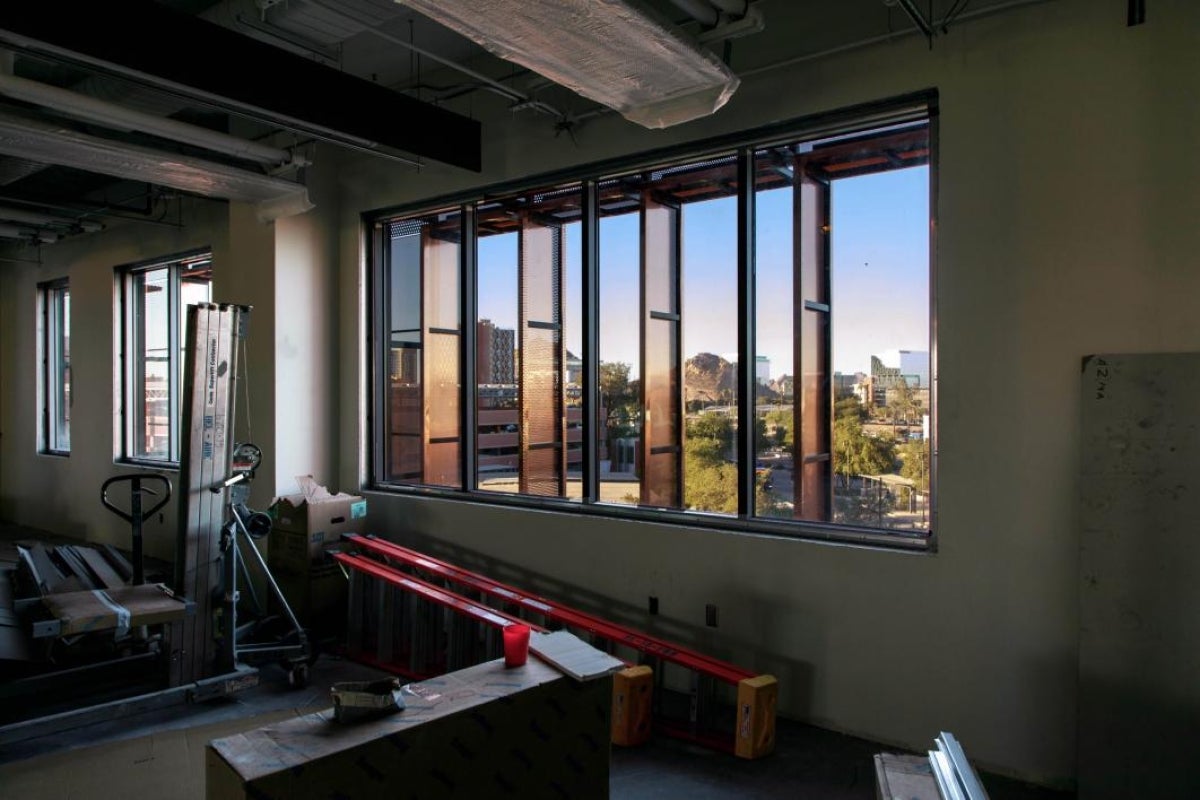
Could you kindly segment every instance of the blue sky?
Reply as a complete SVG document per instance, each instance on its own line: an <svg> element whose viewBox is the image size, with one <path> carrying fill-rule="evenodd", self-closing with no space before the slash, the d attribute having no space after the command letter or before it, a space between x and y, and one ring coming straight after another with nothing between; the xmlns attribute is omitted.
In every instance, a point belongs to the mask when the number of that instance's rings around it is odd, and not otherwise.
<svg viewBox="0 0 1200 800"><path fill-rule="evenodd" d="M834 370L844 372L869 371L870 355L891 349L928 350L929 313L928 254L928 168L919 167L835 181L832 200L832 270ZM736 209L733 197L685 205L683 245L683 347L685 358L700 352L727 354L737 350ZM771 377L792 373L791 194L785 189L759 193L757 205L758 353L771 359ZM638 214L603 218L600 225L601 317L601 361L627 361L638 371ZM503 327L517 327L516 234L485 237L479 240L479 315ZM568 349L580 354L580 256L579 225L570 225L567 232L566 336Z"/></svg>

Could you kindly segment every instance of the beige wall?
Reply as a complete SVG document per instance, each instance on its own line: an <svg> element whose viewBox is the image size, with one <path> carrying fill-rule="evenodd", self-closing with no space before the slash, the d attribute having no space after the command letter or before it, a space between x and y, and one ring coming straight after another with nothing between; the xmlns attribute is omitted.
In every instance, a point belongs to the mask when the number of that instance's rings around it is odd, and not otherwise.
<svg viewBox="0 0 1200 800"><path fill-rule="evenodd" d="M136 470L113 463L120 450L120 410L118 288L114 268L211 246L216 254L228 248L225 205L189 199L180 214L167 216L165 225L115 225L102 232L41 248L41 264L4 264L0 272L0 293L4 311L0 331L0 349L4 366L3 404L0 419L0 519L45 529L66 535L128 547L131 526L100 506L100 486L106 478ZM71 334L72 384L71 456L39 455L37 432L37 283L63 277L69 278L71 295ZM159 519L147 520L145 545L148 556L169 557L174 549L175 513L173 500Z"/></svg>
<svg viewBox="0 0 1200 800"><path fill-rule="evenodd" d="M444 541L554 579L584 594L605 596L622 609L644 609L648 594L660 598L658 625L673 625L715 651L782 678L781 713L920 750L941 730L954 731L981 765L1039 781L1070 785L1075 771L1078 600L1077 547L1079 358L1096 351L1190 350L1200 346L1194 307L1200 288L1200 227L1189 217L1200 204L1200 162L1189 150L1200 134L1199 6L1183 1L1156 3L1147 26L1125 28L1125 3L1059 0L965 22L929 49L920 38L903 39L748 77L726 109L705 122L657 133L634 130L610 114L577 131L578 147L537 119L520 118L501 130L486 126L485 183L881 98L934 86L940 91L938 308L940 552L924 556L430 500L372 495L373 528L397 536ZM434 171L376 184L345 172L355 192L345 207L381 207L456 190L466 181ZM343 416L343 484L359 464ZM720 606L719 633L702 628L706 602ZM357 271L357 241L343 240L343 267ZM356 272L343 278L344 309L353 308Z"/></svg>
<svg viewBox="0 0 1200 800"><path fill-rule="evenodd" d="M336 306L308 299L327 335L302 337L282 307L255 313L251 340L275 331L272 420L255 419L281 439L314 424L335 456L340 489L355 486L364 474L364 300L362 211L931 87L941 92L937 304L939 391L939 553L919 555L405 497L371 496L372 528L396 537L430 538L488 555L624 609L641 609L651 593L661 600L656 625L782 680L781 714L919 749L926 748L940 730L954 731L980 766L1042 781L1068 785L1076 772L1078 368L1085 353L1200 349L1194 299L1200 295L1200 228L1190 217L1200 205L1200 69L1200 3L1166 0L1151 5L1148 24L1126 29L1121 0L1053 0L962 23L929 50L922 39L909 37L749 76L726 109L708 120L661 132L638 131L612 114L592 120L571 137L555 136L546 118L519 114L490 115L482 99L487 172L479 177L433 164L418 172L376 160L354 159L338 167ZM0 517L116 542L125 530L97 509L96 490L112 466L112 265L186 247L139 228L137 238L112 232L43 249L46 266L2 268ZM71 459L34 456L34 283L64 274L71 276L77 387L100 399L94 408L78 411ZM278 268L252 262L245 278L270 305L298 296L273 283L292 273L291 243L274 242ZM331 394L284 414L283 375ZM205 232L190 227L177 237L219 246L230 223L222 216ZM300 359L320 350L322 341L336 341L336 353L316 356L313 373L285 360L292 342ZM312 256L296 256L315 287L325 285ZM705 603L720 606L720 629L702 627ZM294 453L272 472L281 483L301 460ZM802 26L774 2L770 24Z"/></svg>
<svg viewBox="0 0 1200 800"><path fill-rule="evenodd" d="M115 463L121 452L119 337L115 267L165 257L207 246L212 248L214 260L213 300L252 306L237 400L235 441L252 440L263 449L264 462L253 485L251 503L263 508L274 496L297 491L294 475L311 473L323 482L334 483L337 422L336 355L338 308L336 292L337 158L332 156L310 169L309 187L318 207L302 216L263 224L250 204L187 200L177 225L116 222L105 231L41 248L41 265L5 265L0 271L0 300L4 313L0 341L5 382L0 415L0 519L80 538L128 546L130 525L104 509L99 502L100 485L108 477L141 469ZM37 454L37 283L61 277L70 278L73 391L70 457ZM177 509L174 499L157 518L146 522L146 555L168 559L174 556ZM175 483L178 471L162 471Z"/></svg>

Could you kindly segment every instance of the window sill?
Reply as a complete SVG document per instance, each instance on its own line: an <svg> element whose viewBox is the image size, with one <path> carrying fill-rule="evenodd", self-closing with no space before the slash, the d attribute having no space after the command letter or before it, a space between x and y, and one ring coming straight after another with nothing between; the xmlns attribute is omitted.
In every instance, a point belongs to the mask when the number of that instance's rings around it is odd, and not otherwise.
<svg viewBox="0 0 1200 800"><path fill-rule="evenodd" d="M598 502L586 503L580 500L537 498L519 495L506 495L423 486L412 486L381 483L370 486L368 491L399 497L417 497L466 503L484 506L587 516L674 526L731 534L868 547L902 552L933 553L937 552L936 539L932 532L894 533L881 529L857 527L828 523L727 516L702 512L691 512Z"/></svg>
<svg viewBox="0 0 1200 800"><path fill-rule="evenodd" d="M150 469L166 472L180 472L180 462L163 461L148 459L123 458L113 461L115 465L124 467Z"/></svg>

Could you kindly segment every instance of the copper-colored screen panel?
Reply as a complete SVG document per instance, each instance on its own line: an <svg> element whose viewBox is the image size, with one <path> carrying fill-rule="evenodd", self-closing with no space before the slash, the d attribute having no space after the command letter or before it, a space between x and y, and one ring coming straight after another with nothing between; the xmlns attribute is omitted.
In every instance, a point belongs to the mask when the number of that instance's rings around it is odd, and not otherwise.
<svg viewBox="0 0 1200 800"><path fill-rule="evenodd" d="M802 265L799 284L802 296L805 300L822 303L829 303L829 289L827 251L829 232L826 216L828 185L804 177L797 189L799 207L797 213L799 218L796 227L798 235L798 262ZM802 160L797 167L798 175L803 168Z"/></svg>
<svg viewBox="0 0 1200 800"><path fill-rule="evenodd" d="M459 466L460 462L459 443L455 441L430 444L426 449L425 458L426 483L458 488L460 483L459 477Z"/></svg>
<svg viewBox="0 0 1200 800"><path fill-rule="evenodd" d="M802 479L796 483L801 496L800 505L804 507L797 516L802 519L825 520L829 519L827 510L823 516L816 511L822 508L828 509L832 490L830 479L829 461L806 463L798 473Z"/></svg>
<svg viewBox="0 0 1200 800"><path fill-rule="evenodd" d="M794 309L798 339L794 353L796 382L795 393L796 461L805 465L799 472L802 479L795 484L795 516L802 519L829 520L832 512L831 475L831 438L832 388L829 372L830 334L829 235L828 220L829 186L804 174L805 163L802 157L796 161L796 174L801 177L794 195L795 286Z"/></svg>
<svg viewBox="0 0 1200 800"><path fill-rule="evenodd" d="M830 408L831 402L829 375L827 364L828 342L828 313L821 311L806 310L802 314L801 336L799 344L803 369L799 389L800 441L798 450L806 460L817 456L826 457L824 461L805 465L805 478L809 476L811 467L821 469L813 473L819 475L816 486L810 486L807 480L801 483L803 494L797 508L798 516L805 519L824 520L829 518L828 474L831 462L827 458L830 451Z"/></svg>
<svg viewBox="0 0 1200 800"><path fill-rule="evenodd" d="M459 242L455 239L429 235L427 228L424 242L424 311L426 327L455 329L459 327L460 306L459 285Z"/></svg>
<svg viewBox="0 0 1200 800"><path fill-rule="evenodd" d="M680 339L678 314L679 248L680 211L647 199L643 211L642 275L644 316L642 334L644 390L642 504L678 508L681 504L681 438L679 362Z"/></svg>
<svg viewBox="0 0 1200 800"><path fill-rule="evenodd" d="M560 496L562 492L562 481L558 474L560 473L561 451L554 448L523 451L521 461L522 478L521 483L521 491L526 494L548 496Z"/></svg>
<svg viewBox="0 0 1200 800"><path fill-rule="evenodd" d="M461 482L457 463L460 425L459 390L459 340L455 334L429 334L427 338L426 347L428 356L426 360L425 387L427 441L425 463L425 483L457 487Z"/></svg>
<svg viewBox="0 0 1200 800"><path fill-rule="evenodd" d="M428 235L428 230L424 239L424 364L425 468L424 483L460 487L459 449L461 439L460 392L460 358L458 273L459 247L457 240Z"/></svg>
<svg viewBox="0 0 1200 800"><path fill-rule="evenodd" d="M565 492L562 402L562 338L561 313L563 240L561 228L544 226L527 216L522 223L520 247L520 373L521 440L520 491L530 494L560 496Z"/></svg>
<svg viewBox="0 0 1200 800"><path fill-rule="evenodd" d="M644 456L645 472L642 488L642 502L649 505L675 507L679 505L679 473L678 366L677 324L653 319L646 326L647 339L645 369L646 386L645 405L645 433Z"/></svg>
<svg viewBox="0 0 1200 800"><path fill-rule="evenodd" d="M390 479L420 482L422 475L422 423L421 385L397 385L394 381L389 400L390 406L391 445L390 460Z"/></svg>
<svg viewBox="0 0 1200 800"><path fill-rule="evenodd" d="M644 209L643 275L645 296L644 301L649 311L677 313L679 266L678 244L680 213L678 209L646 199Z"/></svg>

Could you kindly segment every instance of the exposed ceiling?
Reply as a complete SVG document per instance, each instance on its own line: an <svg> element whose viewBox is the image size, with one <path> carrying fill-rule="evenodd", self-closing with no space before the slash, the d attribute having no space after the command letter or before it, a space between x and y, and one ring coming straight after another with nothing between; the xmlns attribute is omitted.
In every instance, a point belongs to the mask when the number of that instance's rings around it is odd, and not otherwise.
<svg viewBox="0 0 1200 800"><path fill-rule="evenodd" d="M117 3L44 0L38 3L10 2L0 6L0 70L0 240L36 247L93 231L120 218L170 224L171 198L189 194L257 202L265 220L304 210L303 171L316 140L418 165L430 159L467 169L479 169L479 123L498 113L536 115L557 130L575 130L609 109L513 63L394 0L127 0ZM747 4L742 0L632 0L676 33L721 58L735 73L764 71L774 64L900 35L947 35L956 21L1039 0L762 0Z"/></svg>

